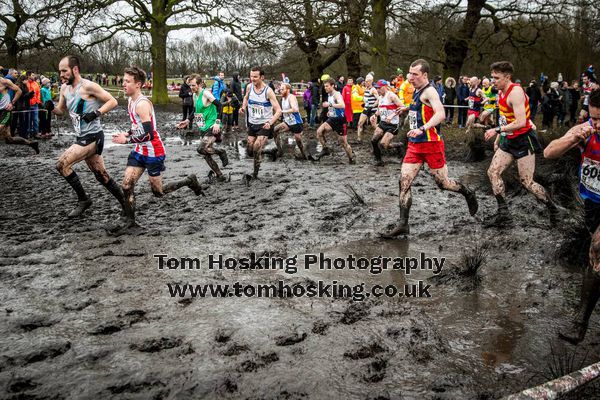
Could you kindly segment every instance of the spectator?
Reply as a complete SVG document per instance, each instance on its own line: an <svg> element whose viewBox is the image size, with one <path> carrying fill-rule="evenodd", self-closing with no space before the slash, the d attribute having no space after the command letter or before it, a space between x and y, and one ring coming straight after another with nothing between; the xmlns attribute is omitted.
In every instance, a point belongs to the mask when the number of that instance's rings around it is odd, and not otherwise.
<svg viewBox="0 0 600 400"><path fill-rule="evenodd" d="M451 125L453 121L454 113L454 108L453 106L455 102L457 94L456 93L456 82L454 78L449 77L445 80L444 93L445 93L444 100L444 105L451 107L446 107L446 123Z"/></svg>
<svg viewBox="0 0 600 400"><path fill-rule="evenodd" d="M336 90L341 93L342 92L344 87L345 87L345 80L343 76L339 76L336 83Z"/></svg>
<svg viewBox="0 0 600 400"><path fill-rule="evenodd" d="M229 133L233 124L233 120L234 110L237 109L239 110L240 102L238 98L231 90L226 90L228 91L224 92L220 100L222 105L222 121L225 133Z"/></svg>
<svg viewBox="0 0 600 400"><path fill-rule="evenodd" d="M187 119L194 114L193 95L189 85L189 79L191 79L187 76L185 76L178 95L182 100L182 110L183 116L182 121Z"/></svg>
<svg viewBox="0 0 600 400"><path fill-rule="evenodd" d="M353 82L353 78L348 78L347 83L342 89L341 93L345 104L345 108L344 112L347 123L347 128L354 128L352 123L353 119L353 115L351 106L351 102Z"/></svg>
<svg viewBox="0 0 600 400"><path fill-rule="evenodd" d="M274 82L275 78L272 77L269 82L268 85L275 93L275 91L276 88Z"/></svg>
<svg viewBox="0 0 600 400"><path fill-rule="evenodd" d="M440 99L443 104L445 93L444 86L442 83L442 77L438 75L434 77L433 81L433 85L434 87L437 91L440 97Z"/></svg>
<svg viewBox="0 0 600 400"><path fill-rule="evenodd" d="M225 75L224 72L219 72L218 76L214 76L214 82L211 90L213 95L216 99L220 99L223 93L227 90L226 87L224 80Z"/></svg>
<svg viewBox="0 0 600 400"><path fill-rule="evenodd" d="M526 93L529 99L530 111L530 120L533 122L537 113L539 105L542 99L540 89L536 81L537 80L532 79L530 83L526 90Z"/></svg>
<svg viewBox="0 0 600 400"><path fill-rule="evenodd" d="M561 99L561 108L558 114L558 122L559 126L563 126L565 124L565 120L566 116L569 111L572 100L567 81L563 81L559 90L560 95Z"/></svg>
<svg viewBox="0 0 600 400"><path fill-rule="evenodd" d="M40 119L40 130L42 138L48 138L52 137L51 128L51 109L53 109L52 100L52 96L50 86L51 84L49 78L45 78L42 80L41 95L41 107L39 115Z"/></svg>
<svg viewBox="0 0 600 400"><path fill-rule="evenodd" d="M554 118L558 113L561 109L560 94L558 90L559 86L557 82L552 82L549 89L545 94L542 101L542 110L543 116L542 127L548 129L553 127L553 122Z"/></svg>
<svg viewBox="0 0 600 400"><path fill-rule="evenodd" d="M26 76L28 77L26 83L30 91L34 93L30 101L30 108L29 117L28 136L30 138L39 138L39 106L41 103L41 99L40 86L37 81L36 75L32 71L27 71Z"/></svg>
<svg viewBox="0 0 600 400"><path fill-rule="evenodd" d="M243 98L242 84L240 81L239 74L238 72L234 72L232 77L231 88L232 93L239 99L237 100L242 100ZM239 123L239 112L240 104L238 104L236 108L234 105L234 111L233 115L232 126L233 130L237 130Z"/></svg>
<svg viewBox="0 0 600 400"><path fill-rule="evenodd" d="M15 104L14 111L21 111L17 113L16 131L20 137L27 139L28 138L29 122L30 121L29 117L30 103L31 99L35 94L29 90L26 82L28 78L25 74L18 77L16 85L22 90L22 95L18 98Z"/></svg>
<svg viewBox="0 0 600 400"><path fill-rule="evenodd" d="M312 104L312 95L311 91L312 83L310 81L306 89L303 94L303 104L306 114L306 122L309 123L311 114Z"/></svg>
<svg viewBox="0 0 600 400"><path fill-rule="evenodd" d="M4 77L9 80L16 85L17 81L18 73L15 69L11 68ZM11 118L10 124L10 128L11 136L15 135L18 119L17 117L13 117L15 118ZM11 100L14 98L14 92L13 90L9 88L8 91L9 96Z"/></svg>
<svg viewBox="0 0 600 400"><path fill-rule="evenodd" d="M364 94L364 77L360 77L356 79L356 84L353 86L352 91L351 104L353 116L353 126L357 129L360 116L364 109L364 104L363 100Z"/></svg>
<svg viewBox="0 0 600 400"><path fill-rule="evenodd" d="M581 97L579 89L579 83L577 80L573 80L571 86L569 90L571 98L571 101L569 109L569 120L571 125L577 124L578 112L578 108Z"/></svg>
<svg viewBox="0 0 600 400"><path fill-rule="evenodd" d="M311 89L311 97L312 105L311 103L310 126L312 129L316 128L318 107L320 103L321 93L320 95L321 89L317 78L314 78L312 82Z"/></svg>
<svg viewBox="0 0 600 400"><path fill-rule="evenodd" d="M465 76L462 76L459 78L459 82L456 89L458 105L463 106L458 109L458 124L459 128L464 128L466 124L467 118L467 110L469 94L469 77Z"/></svg>

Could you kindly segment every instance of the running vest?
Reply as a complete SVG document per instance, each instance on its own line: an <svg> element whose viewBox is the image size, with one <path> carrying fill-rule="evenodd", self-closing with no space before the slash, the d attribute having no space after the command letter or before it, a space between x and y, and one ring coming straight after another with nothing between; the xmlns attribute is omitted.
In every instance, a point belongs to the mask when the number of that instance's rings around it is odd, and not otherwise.
<svg viewBox="0 0 600 400"><path fill-rule="evenodd" d="M499 93L498 98L498 104L500 115L498 123L501 126L507 125L515 121L514 110L507 103L507 98L514 87L519 87L521 86L515 83L511 83L506 93ZM528 96L523 92L525 99L526 125L518 130L506 133L506 137L510 139L526 133L531 129L530 110L529 101Z"/></svg>
<svg viewBox="0 0 600 400"><path fill-rule="evenodd" d="M152 141L137 143L134 152L146 157L165 157L165 151L164 146L156 127L156 120L153 107L152 108L152 113L150 122L152 123L153 135L154 137ZM132 132L138 132L143 131L142 120L136 112L136 106L141 101L148 101L152 104L146 96L140 95L133 103L130 97L128 101L128 113L132 124L131 127Z"/></svg>
<svg viewBox="0 0 600 400"><path fill-rule="evenodd" d="M487 88L482 88L482 90L485 96L488 100L488 102L484 105L484 109L487 110L493 111L496 107L497 96L497 92L495 92L493 86L491 85L486 89Z"/></svg>
<svg viewBox="0 0 600 400"><path fill-rule="evenodd" d="M371 109L374 107L375 103L377 100L377 98L371 91L372 88L367 89L366 87L363 96L364 108L367 109Z"/></svg>
<svg viewBox="0 0 600 400"><path fill-rule="evenodd" d="M481 104L483 100L482 97L477 96L477 92L479 88L478 87L474 89L476 90L469 90L468 105L470 110L476 111L480 111L481 109Z"/></svg>
<svg viewBox="0 0 600 400"><path fill-rule="evenodd" d="M588 139L584 146L580 148L582 153L579 176L579 188L580 196L584 199L588 199L597 203L600 203L600 138L598 133L594 132Z"/></svg>
<svg viewBox="0 0 600 400"><path fill-rule="evenodd" d="M73 127L77 136L84 136L97 133L102 131L102 126L99 118L94 119L92 122L88 123L81 119L81 116L88 113L96 111L101 107L100 103L95 99L89 100L82 99L80 95L80 90L83 83L88 81L82 78L80 82L75 88L72 94L69 85L65 91L65 99L67 108L72 121Z"/></svg>
<svg viewBox="0 0 600 400"><path fill-rule="evenodd" d="M335 94L339 92L334 90L331 94L328 94L328 98L327 102L330 104L327 115L330 118L344 118L345 115L344 108L334 108L333 105L338 103L336 103L336 101Z"/></svg>
<svg viewBox="0 0 600 400"><path fill-rule="evenodd" d="M582 85L583 101L583 105L585 106L589 106L589 97L592 91L591 84L586 84L588 85L583 84L585 85Z"/></svg>
<svg viewBox="0 0 600 400"><path fill-rule="evenodd" d="M284 122L289 126L295 125L298 124L302 124L303 122L302 118L299 112L287 113L284 112L283 115ZM287 98L282 97L282 110L284 111L291 110L291 106L288 98L292 94L289 94Z"/></svg>
<svg viewBox="0 0 600 400"><path fill-rule="evenodd" d="M392 92L387 92L384 96L380 98L378 110L381 118L381 122L397 125L399 124L399 116L396 112L399 106L390 99ZM391 122L387 122L387 116L393 115Z"/></svg>
<svg viewBox="0 0 600 400"><path fill-rule="evenodd" d="M208 89L204 89L197 95L193 95L195 105L195 109L194 120L198 128L201 132L205 132L212 127L215 123L217 119L218 115L216 106L212 102L208 106L204 106L203 99L204 90Z"/></svg>
<svg viewBox="0 0 600 400"><path fill-rule="evenodd" d="M268 91L271 89L266 85L260 93L255 93L254 85L250 84L246 87L249 92L248 101L248 123L255 125L262 125L270 121L273 116L273 108L271 103L267 96Z"/></svg>
<svg viewBox="0 0 600 400"><path fill-rule="evenodd" d="M0 110L4 110L7 109L9 104L11 100L9 95L7 94L0 93Z"/></svg>
<svg viewBox="0 0 600 400"><path fill-rule="evenodd" d="M427 105L421 101L420 96L424 90L431 86L429 82L425 87L413 93L413 100L410 105L408 117L411 130L419 128L429 121L434 114L434 110L431 106ZM422 134L416 137L409 137L408 140L414 143L429 142L442 141L440 126L430 128ZM435 92L437 95L437 90Z"/></svg>

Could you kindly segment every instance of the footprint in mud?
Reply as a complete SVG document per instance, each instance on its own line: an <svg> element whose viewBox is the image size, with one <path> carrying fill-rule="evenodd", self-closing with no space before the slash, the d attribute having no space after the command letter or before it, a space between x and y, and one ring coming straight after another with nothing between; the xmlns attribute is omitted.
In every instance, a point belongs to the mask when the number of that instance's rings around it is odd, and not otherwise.
<svg viewBox="0 0 600 400"><path fill-rule="evenodd" d="M372 383L376 383L381 381L385 378L388 360L382 357L378 357L373 361L366 365L366 369L361 378L366 382Z"/></svg>
<svg viewBox="0 0 600 400"><path fill-rule="evenodd" d="M255 355L254 359L245 360L238 366L237 371L240 372L253 372L279 360L279 356L274 352L261 355Z"/></svg>
<svg viewBox="0 0 600 400"><path fill-rule="evenodd" d="M359 347L359 348L352 351L348 351L344 353L344 357L346 357L355 360L362 359L371 358L381 353L387 352L387 350L380 345L376 343L371 343L371 344L364 346Z"/></svg>
<svg viewBox="0 0 600 400"><path fill-rule="evenodd" d="M97 301L93 299L89 298L84 300L78 301L74 303L67 303L63 304L63 308L67 311L80 311L88 307L89 306L97 303Z"/></svg>
<svg viewBox="0 0 600 400"><path fill-rule="evenodd" d="M234 331L231 329L218 329L216 333L215 334L215 341L218 343L226 343L230 340L232 335Z"/></svg>
<svg viewBox="0 0 600 400"><path fill-rule="evenodd" d="M159 338L152 338L144 340L142 343L136 344L131 344L130 347L133 350L137 350L141 352L145 352L152 353L181 346L183 344L183 340L179 337L163 337Z"/></svg>
<svg viewBox="0 0 600 400"><path fill-rule="evenodd" d="M33 317L26 318L21 320L16 323L18 329L25 332L29 332L35 330L39 328L48 327L52 326L61 321L59 320L53 319L46 316L31 316Z"/></svg>
<svg viewBox="0 0 600 400"><path fill-rule="evenodd" d="M39 384L32 380L27 378L16 378L10 381L7 387L7 392L12 393L21 393L26 391L35 389ZM30 398L25 396L24 396L21 398Z"/></svg>
<svg viewBox="0 0 600 400"><path fill-rule="evenodd" d="M363 319L369 315L370 306L363 302L350 302L347 308L343 312L340 321L343 324L350 325L354 323Z"/></svg>
<svg viewBox="0 0 600 400"><path fill-rule="evenodd" d="M315 321L313 324L312 332L316 334L323 335L325 335L330 325L328 323L318 320L320 321Z"/></svg>
<svg viewBox="0 0 600 400"><path fill-rule="evenodd" d="M90 331L89 332L90 335L109 335L120 331L124 328L124 324L122 322L116 321L117 322L108 323L99 325Z"/></svg>
<svg viewBox="0 0 600 400"><path fill-rule="evenodd" d="M15 350L11 353L7 354L2 357L2 364L5 366L22 366L46 360L55 358L67 352L71 347L71 342L67 340L50 340L52 341L47 341L38 346L32 345L28 345L27 350L23 351L23 349Z"/></svg>
<svg viewBox="0 0 600 400"><path fill-rule="evenodd" d="M296 344L301 342L305 340L307 336L307 332L298 333L300 332L295 332L286 335L282 335L275 338L275 342L277 346L288 346Z"/></svg>

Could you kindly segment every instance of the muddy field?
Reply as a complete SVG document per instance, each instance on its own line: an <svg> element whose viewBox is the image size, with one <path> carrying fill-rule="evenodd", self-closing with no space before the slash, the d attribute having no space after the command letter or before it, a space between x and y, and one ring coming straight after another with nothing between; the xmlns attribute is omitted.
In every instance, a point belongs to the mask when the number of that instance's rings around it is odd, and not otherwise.
<svg viewBox="0 0 600 400"><path fill-rule="evenodd" d="M40 156L23 147L0 145L0 240L0 399L171 399L188 398L309 399L495 399L535 385L599 360L600 323L594 315L586 341L576 348L557 340L556 329L568 321L578 298L582 269L575 255L583 240L569 241L580 218L569 193L574 184L568 173L571 162L539 163L539 181L551 185L571 214L558 226L551 225L544 209L518 187L513 168L508 173L509 203L515 223L503 229L484 229L481 219L495 212L495 203L485 173L490 160L464 164L462 138L452 131L447 142L450 174L476 188L481 203L477 219L469 216L462 196L440 191L425 170L414 183L410 238L382 242L375 233L395 221L397 213L397 181L401 159L395 154L386 155L386 167L373 167L369 141L356 145L354 132L349 135L357 156L357 165L349 165L342 149L334 143L334 155L315 163L297 161L291 156L263 163L259 179L246 186L241 177L252 170L252 160L242 158L233 146L228 148L231 165L223 170L231 182L206 184L206 197L196 197L186 187L161 199L153 198L145 175L137 188L138 221L143 227L121 237L108 236L105 229L119 217L119 206L83 165L75 167L94 204L80 220L66 220L66 214L75 206L76 196L53 165L74 137L66 135L42 142ZM252 252L283 256L322 252L328 256L426 256L448 258L440 278L427 271L409 274L395 270L374 275L364 271L303 269L292 275L281 271L210 270L204 265L196 270L158 270L154 254L205 259L209 253L245 258ZM290 285L335 280L342 284L399 285L423 280L432 285L430 299L370 298L361 302L346 298L171 298L167 284L275 283L281 279ZM173 128L178 116L170 111L156 113L168 147L164 182L194 173L203 181L210 170L193 145L184 145ZM107 144L104 154L108 172L120 182L130 147ZM127 129L126 111L121 107L105 120L107 133ZM474 277L453 273L479 253L484 261ZM592 385L579 398L598 398L600 392ZM315 152L314 132L309 132L310 148ZM61 123L59 133L69 133L68 125Z"/></svg>

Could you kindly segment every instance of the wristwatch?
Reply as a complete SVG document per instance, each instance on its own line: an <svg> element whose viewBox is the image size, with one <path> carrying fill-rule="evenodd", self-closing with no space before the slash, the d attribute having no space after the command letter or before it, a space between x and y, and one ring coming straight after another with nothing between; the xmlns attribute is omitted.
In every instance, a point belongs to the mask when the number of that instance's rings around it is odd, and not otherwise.
<svg viewBox="0 0 600 400"><path fill-rule="evenodd" d="M502 129L501 128L503 127L499 126L497 128L496 126L495 132L499 134L502 133Z"/></svg>

